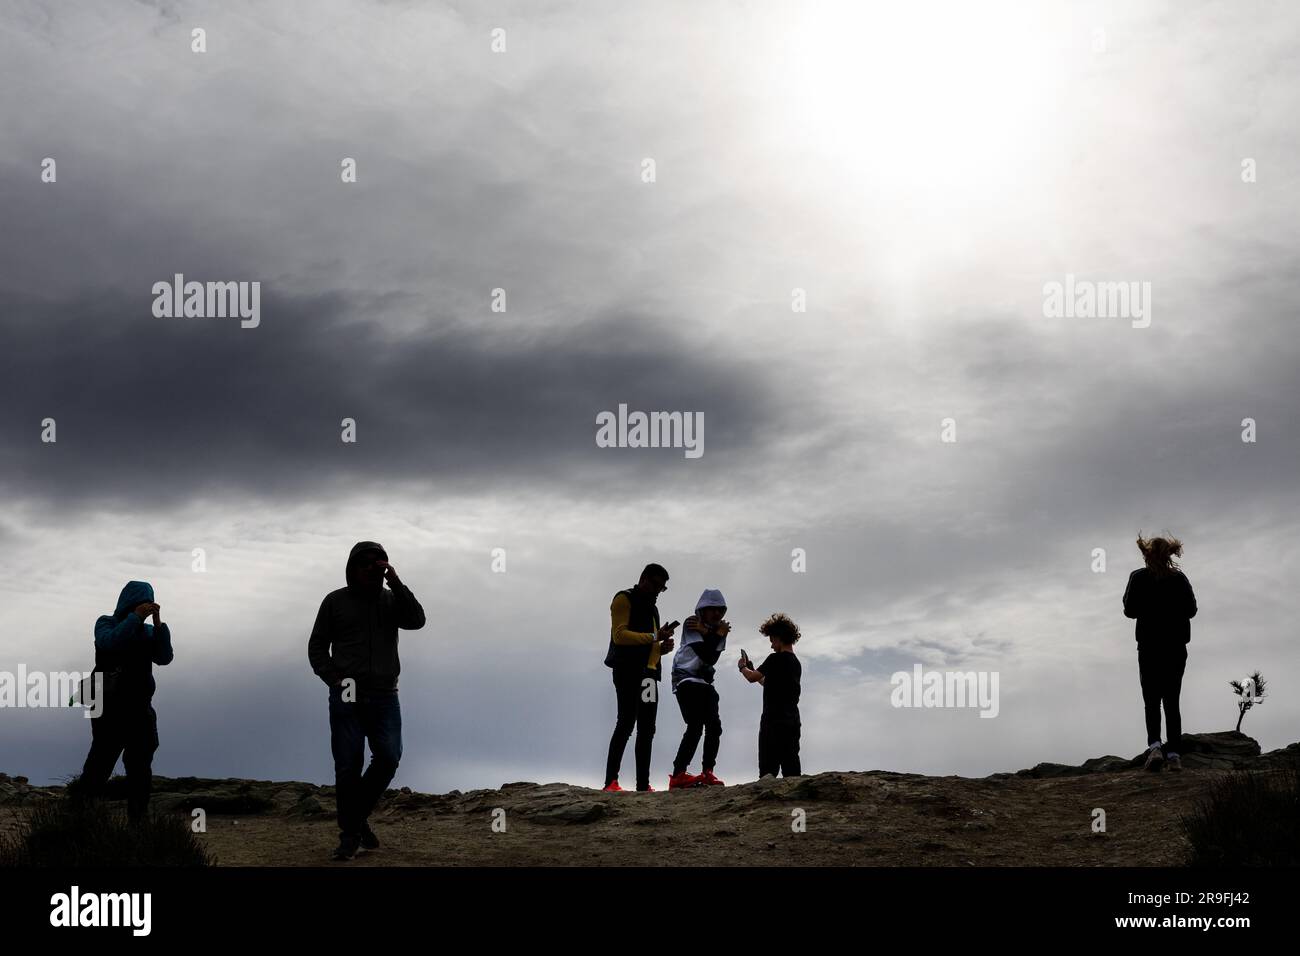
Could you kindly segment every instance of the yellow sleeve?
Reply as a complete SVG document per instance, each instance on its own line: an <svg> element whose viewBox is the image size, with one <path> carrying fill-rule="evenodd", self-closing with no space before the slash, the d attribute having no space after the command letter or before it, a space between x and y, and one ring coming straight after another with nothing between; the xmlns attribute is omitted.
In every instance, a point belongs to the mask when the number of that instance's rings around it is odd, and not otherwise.
<svg viewBox="0 0 1300 956"><path fill-rule="evenodd" d="M617 645L641 645L654 643L655 637L654 633L637 632L627 629L630 616L630 602L625 594L620 593L615 596L610 608L611 618L611 635L613 642Z"/></svg>

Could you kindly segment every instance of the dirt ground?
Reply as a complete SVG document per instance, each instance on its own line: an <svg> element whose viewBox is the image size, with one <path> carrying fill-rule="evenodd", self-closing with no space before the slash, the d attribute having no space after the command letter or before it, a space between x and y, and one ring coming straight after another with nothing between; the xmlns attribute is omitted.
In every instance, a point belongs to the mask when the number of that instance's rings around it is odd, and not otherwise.
<svg viewBox="0 0 1300 956"><path fill-rule="evenodd" d="M930 777L879 772L822 774L810 777L674 792L609 794L561 784L520 784L457 796L389 795L370 821L383 846L341 866L462 866L778 865L977 866L1002 865L1067 866L1181 865L1188 851L1177 820L1221 771L1189 770L1181 774L1128 772L1049 779ZM338 836L331 816L297 819L267 815L209 815L205 842L223 866L315 866L327 862ZM1105 810L1105 832L1093 833L1094 810ZM803 811L803 832L794 832L797 811ZM504 821L504 832L493 832L493 820Z"/></svg>

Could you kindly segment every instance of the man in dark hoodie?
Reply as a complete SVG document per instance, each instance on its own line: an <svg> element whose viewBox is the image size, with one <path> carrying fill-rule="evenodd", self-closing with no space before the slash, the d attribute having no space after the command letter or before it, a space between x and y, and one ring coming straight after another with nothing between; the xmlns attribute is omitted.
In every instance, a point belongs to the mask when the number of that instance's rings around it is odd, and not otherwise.
<svg viewBox="0 0 1300 956"><path fill-rule="evenodd" d="M79 779L69 787L73 797L99 797L121 756L126 774L128 820L138 823L145 817L151 793L152 759L158 745L157 716L151 702L157 686L152 674L152 664L167 665L174 659L169 626L160 620L160 607L149 582L129 581L122 590L113 614L99 617L94 625L95 671L103 682L103 710L92 721L92 744Z"/></svg>
<svg viewBox="0 0 1300 956"><path fill-rule="evenodd" d="M358 848L376 849L380 843L366 821L396 773L402 750L400 708L396 689L400 670L397 629L418 630L426 624L424 611L410 590L401 582L381 544L364 540L352 547L345 570L346 587L330 593L323 599L308 644L308 655L313 671L328 685L331 744L335 764L337 816L341 837L333 858L343 860L355 858ZM366 740L371 749L371 762L362 775Z"/></svg>

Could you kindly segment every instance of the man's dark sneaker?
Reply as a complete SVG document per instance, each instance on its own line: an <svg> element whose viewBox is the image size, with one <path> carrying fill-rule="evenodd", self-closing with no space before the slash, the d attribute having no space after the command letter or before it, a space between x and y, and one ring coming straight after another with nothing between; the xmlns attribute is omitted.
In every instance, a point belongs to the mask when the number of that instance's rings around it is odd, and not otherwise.
<svg viewBox="0 0 1300 956"><path fill-rule="evenodd" d="M340 842L333 854L332 859L336 861L345 861L355 859L360 845L360 839L357 835L342 834L340 838Z"/></svg>
<svg viewBox="0 0 1300 956"><path fill-rule="evenodd" d="M367 850L374 850L380 848L380 842L378 838L367 823L363 823L360 835L360 846Z"/></svg>
<svg viewBox="0 0 1300 956"><path fill-rule="evenodd" d="M1143 767L1147 771L1157 772L1161 770L1164 762L1164 754L1163 756L1161 745L1158 743L1151 746L1147 754Z"/></svg>

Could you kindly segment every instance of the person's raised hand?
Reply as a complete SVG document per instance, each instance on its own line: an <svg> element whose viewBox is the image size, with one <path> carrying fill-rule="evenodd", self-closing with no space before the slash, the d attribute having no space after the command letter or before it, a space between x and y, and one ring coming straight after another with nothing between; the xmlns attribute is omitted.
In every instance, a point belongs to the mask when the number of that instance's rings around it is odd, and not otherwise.
<svg viewBox="0 0 1300 956"><path fill-rule="evenodd" d="M674 639L670 636L661 640L661 644L660 648L661 654L670 652L674 646Z"/></svg>
<svg viewBox="0 0 1300 956"><path fill-rule="evenodd" d="M656 639L662 641L671 641L675 629L675 625L670 625L661 627L656 631Z"/></svg>
<svg viewBox="0 0 1300 956"><path fill-rule="evenodd" d="M684 621L684 627L691 630L699 630L699 620L698 615L692 614Z"/></svg>
<svg viewBox="0 0 1300 956"><path fill-rule="evenodd" d="M728 621L721 621L716 628L716 633L720 636L725 637L730 632L731 627Z"/></svg>
<svg viewBox="0 0 1300 956"><path fill-rule="evenodd" d="M386 561L375 561L375 564L382 569L384 578L390 586L400 584L400 578L392 565Z"/></svg>
<svg viewBox="0 0 1300 956"><path fill-rule="evenodd" d="M142 621L155 612L159 606L151 602L145 602L138 605L133 611Z"/></svg>

